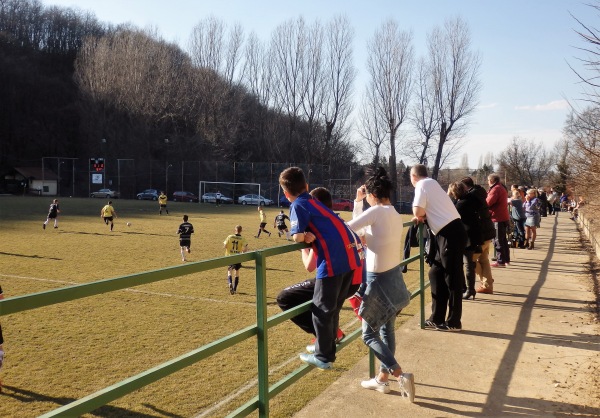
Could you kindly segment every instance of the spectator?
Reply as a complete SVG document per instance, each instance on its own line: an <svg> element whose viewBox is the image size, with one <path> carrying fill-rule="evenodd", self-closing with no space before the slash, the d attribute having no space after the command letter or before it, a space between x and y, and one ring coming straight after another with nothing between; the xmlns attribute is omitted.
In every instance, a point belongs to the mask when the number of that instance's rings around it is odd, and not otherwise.
<svg viewBox="0 0 600 418"><path fill-rule="evenodd" d="M415 196L413 202L413 222L418 223L427 221L428 225L435 237L434 242L437 248L429 272L429 279L431 284L432 304L432 314L426 322L426 327L448 331L462 331L461 319L462 313L462 288L465 278L462 263L464 249L467 244L467 237L458 212L451 200L441 187L438 182L428 177L426 166L419 164L411 168L411 182L415 188Z"/></svg>
<svg viewBox="0 0 600 418"><path fill-rule="evenodd" d="M476 273L480 281L480 286L476 290L477 293L484 293L493 294L493 280L489 257L489 251L492 245L492 241L496 235L495 227L490 214L489 208L486 201L487 193L483 187L474 183L471 177L464 177L461 181L468 189L468 195L473 196L478 203L478 211L481 224L482 236L483 241L481 254L477 258L475 267Z"/></svg>
<svg viewBox="0 0 600 418"><path fill-rule="evenodd" d="M494 223L496 230L496 236L494 240L494 244L496 251L497 261L490 266L494 267L504 267L510 263L510 255L507 237L507 229L509 225L509 217L507 200L508 196L506 188L500 181L500 177L496 174L489 174L488 179L489 189L486 201L489 207L491 218Z"/></svg>

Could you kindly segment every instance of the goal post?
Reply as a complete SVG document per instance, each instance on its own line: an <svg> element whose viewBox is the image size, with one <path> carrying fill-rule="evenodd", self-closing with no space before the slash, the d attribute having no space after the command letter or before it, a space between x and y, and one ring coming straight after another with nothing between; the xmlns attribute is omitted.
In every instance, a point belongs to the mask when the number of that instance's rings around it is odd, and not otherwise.
<svg viewBox="0 0 600 418"><path fill-rule="evenodd" d="M199 184L199 198L201 203L203 203L202 196L207 193L215 193L219 192L224 196L233 199L233 203L237 203L237 199L241 196L247 194L261 194L261 187L260 183L248 183L226 182L200 181Z"/></svg>

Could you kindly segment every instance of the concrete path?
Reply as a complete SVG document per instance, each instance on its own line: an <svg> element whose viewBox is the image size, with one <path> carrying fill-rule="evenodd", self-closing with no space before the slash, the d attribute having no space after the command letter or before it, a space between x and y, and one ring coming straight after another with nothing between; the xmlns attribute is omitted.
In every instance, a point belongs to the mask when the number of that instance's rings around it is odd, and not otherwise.
<svg viewBox="0 0 600 418"><path fill-rule="evenodd" d="M535 250L511 249L512 262L508 268L493 270L495 282L493 295L478 295L475 300L464 301L463 332L455 333L420 329L417 317L413 318L397 330L397 358L405 371L415 373L416 397L414 405L399 396L396 383L392 382L392 392L386 395L360 388L360 381L368 377L368 358L364 359L298 413L295 418L338 417L348 418L397 416L416 417L486 416L565 416L600 417L600 326L588 307L594 299L591 279L587 273L588 255L581 247L576 226L564 212L555 217L543 218Z"/></svg>

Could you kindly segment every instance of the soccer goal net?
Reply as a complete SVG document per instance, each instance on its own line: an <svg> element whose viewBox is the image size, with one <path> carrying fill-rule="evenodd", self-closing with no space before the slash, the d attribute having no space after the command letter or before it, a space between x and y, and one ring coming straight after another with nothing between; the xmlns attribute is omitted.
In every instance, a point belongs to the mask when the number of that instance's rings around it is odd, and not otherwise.
<svg viewBox="0 0 600 418"><path fill-rule="evenodd" d="M239 197L248 194L261 195L261 187L259 183L244 183L222 182L199 181L199 193L200 201L204 203L215 203L215 197L217 193L220 193L225 201L222 203L229 203L227 199L232 199L233 203L237 203Z"/></svg>

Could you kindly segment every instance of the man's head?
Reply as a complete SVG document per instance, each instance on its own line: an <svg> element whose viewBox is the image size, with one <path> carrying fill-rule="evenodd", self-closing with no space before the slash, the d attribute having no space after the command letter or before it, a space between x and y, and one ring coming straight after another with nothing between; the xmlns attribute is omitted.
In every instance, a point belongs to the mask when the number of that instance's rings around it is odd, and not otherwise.
<svg viewBox="0 0 600 418"><path fill-rule="evenodd" d="M425 165L421 164L415 164L411 169L410 174L411 178L411 182L413 186L416 186L416 183L420 180L428 177L427 168Z"/></svg>
<svg viewBox="0 0 600 418"><path fill-rule="evenodd" d="M54 203L58 203L58 199L54 199L53 202Z"/></svg>
<svg viewBox="0 0 600 418"><path fill-rule="evenodd" d="M187 220L189 219L187 214L185 215L183 215L183 221L185 222L189 221Z"/></svg>
<svg viewBox="0 0 600 418"><path fill-rule="evenodd" d="M313 189L310 193L312 197L322 203L327 207L331 210L333 205L331 193L325 188L323 187L319 187L314 189Z"/></svg>
<svg viewBox="0 0 600 418"><path fill-rule="evenodd" d="M280 214L284 214L284 211L282 210L281 209Z"/></svg>
<svg viewBox="0 0 600 418"><path fill-rule="evenodd" d="M236 234L240 234L242 231L242 227L241 225L237 225L236 224L235 229Z"/></svg>
<svg viewBox="0 0 600 418"><path fill-rule="evenodd" d="M261 212L263 211L263 209L262 205L259 204L259 206L257 208L258 211Z"/></svg>
<svg viewBox="0 0 600 418"><path fill-rule="evenodd" d="M108 204L111 205L112 205L112 201L108 201Z"/></svg>
<svg viewBox="0 0 600 418"><path fill-rule="evenodd" d="M493 173L488 176L488 183L490 186L500 182L500 178L497 173Z"/></svg>
<svg viewBox="0 0 600 418"><path fill-rule="evenodd" d="M303 192L307 191L308 186L303 172L301 168L297 167L289 167L282 172L279 177L279 183L283 189L285 194L288 199L297 197Z"/></svg>

